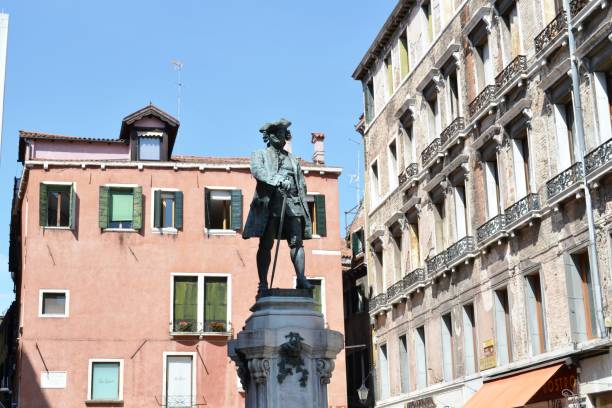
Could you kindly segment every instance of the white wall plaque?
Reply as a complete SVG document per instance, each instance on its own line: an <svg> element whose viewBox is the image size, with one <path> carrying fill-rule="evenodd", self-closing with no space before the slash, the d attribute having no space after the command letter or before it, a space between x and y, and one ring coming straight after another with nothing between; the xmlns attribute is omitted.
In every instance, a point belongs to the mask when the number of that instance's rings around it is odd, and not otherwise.
<svg viewBox="0 0 612 408"><path fill-rule="evenodd" d="M46 372L41 372L41 388L45 389L61 389L66 388L67 378L67 373L64 371L52 371Z"/></svg>

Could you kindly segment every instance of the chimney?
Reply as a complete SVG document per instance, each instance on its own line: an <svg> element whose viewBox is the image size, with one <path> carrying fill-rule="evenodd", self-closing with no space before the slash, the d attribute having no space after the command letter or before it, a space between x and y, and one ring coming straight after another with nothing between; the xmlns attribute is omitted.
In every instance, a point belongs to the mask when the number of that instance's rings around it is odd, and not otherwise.
<svg viewBox="0 0 612 408"><path fill-rule="evenodd" d="M313 145L313 155L312 159L314 163L319 164L325 164L325 158L324 141L325 137L324 133L320 132L311 132L312 137L311 142Z"/></svg>

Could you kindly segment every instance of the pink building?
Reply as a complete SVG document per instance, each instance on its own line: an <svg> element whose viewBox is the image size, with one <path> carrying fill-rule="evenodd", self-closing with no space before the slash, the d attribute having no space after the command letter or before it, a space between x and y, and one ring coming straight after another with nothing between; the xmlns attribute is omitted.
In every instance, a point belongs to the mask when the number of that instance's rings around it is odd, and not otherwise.
<svg viewBox="0 0 612 408"><path fill-rule="evenodd" d="M21 408L100 406L150 407L240 407L245 403L234 365L227 356L226 344L243 326L255 297L257 282L255 259L258 240L243 240L240 234L255 185L249 171L249 158L196 157L171 155L179 124L173 117L150 105L124 118L118 140L104 140L26 132L20 132L19 160L24 164L23 176L16 184L13 207L11 235L11 266L16 286L19 324L16 372L12 384L14 399ZM316 285L315 293L329 328L343 332L341 246L338 218L338 179L341 169L323 164L323 136L312 137L317 163L303 162L316 238L305 242L308 278ZM329 390L330 407L346 406L345 361L343 352L338 357ZM294 286L294 274L283 242L275 282L282 287Z"/></svg>

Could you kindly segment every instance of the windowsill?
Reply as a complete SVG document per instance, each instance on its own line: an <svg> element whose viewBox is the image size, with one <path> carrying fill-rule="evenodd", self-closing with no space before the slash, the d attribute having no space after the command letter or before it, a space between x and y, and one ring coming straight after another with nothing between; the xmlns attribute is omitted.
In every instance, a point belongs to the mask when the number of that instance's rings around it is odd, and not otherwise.
<svg viewBox="0 0 612 408"><path fill-rule="evenodd" d="M234 230L224 229L206 229L205 227L205 232L210 235L229 236L235 235L238 233Z"/></svg>
<svg viewBox="0 0 612 408"><path fill-rule="evenodd" d="M86 400L84 404L93 406L97 405L112 405L123 406L124 402L123 400Z"/></svg>
<svg viewBox="0 0 612 408"><path fill-rule="evenodd" d="M231 332L170 332L170 336L175 337L201 337L199 338L206 337L229 337L231 336Z"/></svg>
<svg viewBox="0 0 612 408"><path fill-rule="evenodd" d="M314 239L318 239L322 238L322 236L317 234L312 234L311 238Z"/></svg>
<svg viewBox="0 0 612 408"><path fill-rule="evenodd" d="M163 228L153 228L152 231L154 233L162 235L174 235L178 234L178 229L176 228L170 227L167 227Z"/></svg>
<svg viewBox="0 0 612 408"><path fill-rule="evenodd" d="M39 314L39 317L42 318L68 318L69 316L65 314Z"/></svg>
<svg viewBox="0 0 612 408"><path fill-rule="evenodd" d="M71 230L73 229L69 226L43 226L43 229L48 230Z"/></svg>
<svg viewBox="0 0 612 408"><path fill-rule="evenodd" d="M133 233L138 232L138 230L131 228L105 228L101 230L104 232L124 232Z"/></svg>

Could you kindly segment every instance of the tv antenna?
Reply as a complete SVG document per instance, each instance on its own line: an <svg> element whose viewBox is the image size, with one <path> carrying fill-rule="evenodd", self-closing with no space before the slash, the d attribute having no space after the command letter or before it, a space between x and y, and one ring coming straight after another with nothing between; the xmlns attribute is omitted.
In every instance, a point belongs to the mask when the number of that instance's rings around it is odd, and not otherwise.
<svg viewBox="0 0 612 408"><path fill-rule="evenodd" d="M173 64L174 69L177 73L177 119L180 120L181 97L182 89L182 85L181 72L184 65L181 61L174 59L171 62L172 66Z"/></svg>

